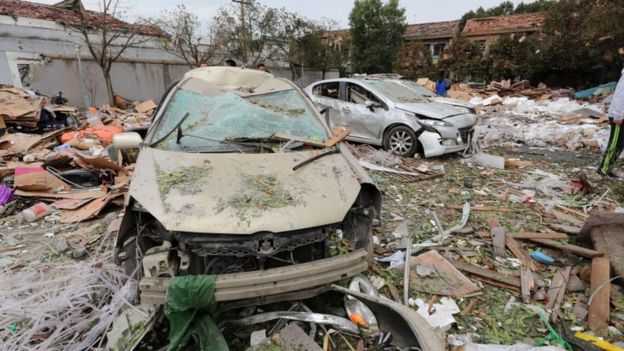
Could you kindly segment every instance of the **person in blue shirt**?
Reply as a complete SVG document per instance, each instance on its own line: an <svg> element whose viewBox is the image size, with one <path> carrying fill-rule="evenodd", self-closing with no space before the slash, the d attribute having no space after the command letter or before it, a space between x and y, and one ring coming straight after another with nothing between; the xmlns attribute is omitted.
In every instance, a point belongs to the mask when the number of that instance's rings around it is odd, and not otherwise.
<svg viewBox="0 0 624 351"><path fill-rule="evenodd" d="M619 157L624 147L624 129L622 129L624 120L624 69L614 92L608 114L609 121L611 128L610 135L606 151L604 155L601 163L597 171L598 174L611 178L618 178L613 172L613 167L615 162Z"/></svg>
<svg viewBox="0 0 624 351"><path fill-rule="evenodd" d="M447 92L451 85L449 79L446 78L446 75L444 71L440 71L439 73L439 77L436 83L436 92L438 96L446 96Z"/></svg>

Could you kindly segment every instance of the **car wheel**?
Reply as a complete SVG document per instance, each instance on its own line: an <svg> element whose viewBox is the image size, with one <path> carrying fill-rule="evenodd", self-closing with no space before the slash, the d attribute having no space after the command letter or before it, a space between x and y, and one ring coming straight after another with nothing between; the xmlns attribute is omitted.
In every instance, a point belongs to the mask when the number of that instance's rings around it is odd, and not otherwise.
<svg viewBox="0 0 624 351"><path fill-rule="evenodd" d="M415 154L418 149L419 144L415 132L410 128L406 126L396 126L387 133L384 142L384 149L400 156L411 157Z"/></svg>

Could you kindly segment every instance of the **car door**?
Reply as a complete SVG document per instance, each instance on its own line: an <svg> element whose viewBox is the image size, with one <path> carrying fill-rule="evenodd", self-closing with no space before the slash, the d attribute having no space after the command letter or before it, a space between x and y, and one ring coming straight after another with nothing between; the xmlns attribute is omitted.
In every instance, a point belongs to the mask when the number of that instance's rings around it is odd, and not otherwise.
<svg viewBox="0 0 624 351"><path fill-rule="evenodd" d="M350 138L360 141L371 142L377 144L381 144L380 137L384 118L387 111L387 105L378 97L363 86L352 82L347 82L342 85L341 97L344 103L342 104L340 114L340 120L343 125L351 130ZM369 101L376 106L369 108L364 104Z"/></svg>
<svg viewBox="0 0 624 351"><path fill-rule="evenodd" d="M319 110L325 110L324 116L329 127L333 128L338 125L342 125L340 118L341 107L344 103L339 97L339 93L340 81L332 81L321 83L313 87L312 92L314 103L320 106Z"/></svg>

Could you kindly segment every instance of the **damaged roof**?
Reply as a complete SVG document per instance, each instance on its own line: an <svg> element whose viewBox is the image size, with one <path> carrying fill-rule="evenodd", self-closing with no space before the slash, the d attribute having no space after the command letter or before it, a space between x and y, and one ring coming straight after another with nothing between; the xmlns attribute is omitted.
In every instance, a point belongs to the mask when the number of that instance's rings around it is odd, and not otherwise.
<svg viewBox="0 0 624 351"><path fill-rule="evenodd" d="M467 21L463 31L463 35L468 36L475 36L506 33L521 32L533 32L538 30L543 26L545 19L545 13L541 12L539 13L518 14L512 15L478 18L471 19Z"/></svg>
<svg viewBox="0 0 624 351"><path fill-rule="evenodd" d="M407 25L404 36L405 40L423 40L427 39L450 38L454 37L459 29L459 20L455 20L453 21L433 22Z"/></svg>
<svg viewBox="0 0 624 351"><path fill-rule="evenodd" d="M49 5L27 1L13 0L0 0L0 15L4 15L14 17L21 17L52 21L59 24L66 25L80 25L80 15L79 11L85 11L88 23L92 23L96 26L103 23L107 23L112 28L119 31L131 31L140 34L147 35L162 36L163 32L157 27L153 26L128 23L107 15L97 12L85 10L79 0L72 1L73 6L68 6L68 1L64 1L56 5Z"/></svg>

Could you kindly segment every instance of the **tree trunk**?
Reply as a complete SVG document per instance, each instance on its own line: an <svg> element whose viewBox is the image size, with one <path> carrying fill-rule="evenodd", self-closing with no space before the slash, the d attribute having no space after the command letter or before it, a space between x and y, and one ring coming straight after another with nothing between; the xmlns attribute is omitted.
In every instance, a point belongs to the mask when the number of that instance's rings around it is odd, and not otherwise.
<svg viewBox="0 0 624 351"><path fill-rule="evenodd" d="M110 72L104 71L103 72L103 73L106 85L109 102L110 106L113 107L115 106L115 102L113 86L111 76L110 77Z"/></svg>

